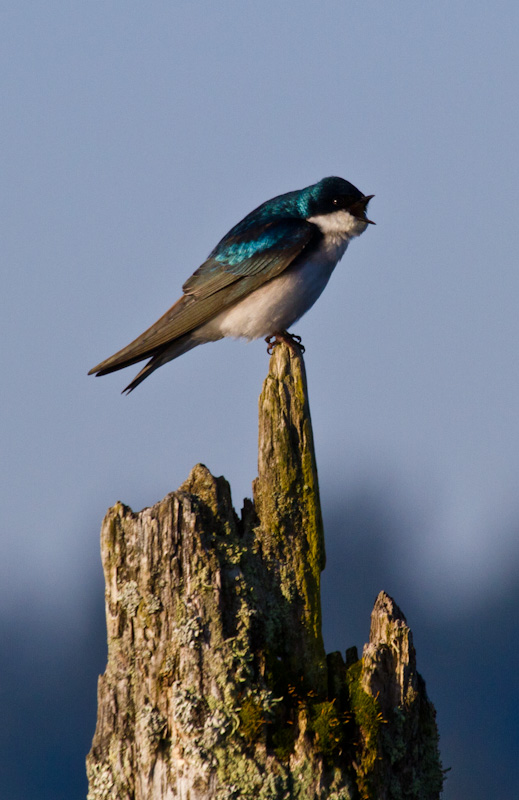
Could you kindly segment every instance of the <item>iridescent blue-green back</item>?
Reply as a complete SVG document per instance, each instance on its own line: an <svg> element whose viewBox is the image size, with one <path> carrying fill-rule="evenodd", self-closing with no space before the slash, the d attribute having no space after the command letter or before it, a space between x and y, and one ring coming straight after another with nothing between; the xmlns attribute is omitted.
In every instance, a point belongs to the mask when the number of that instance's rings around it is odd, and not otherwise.
<svg viewBox="0 0 519 800"><path fill-rule="evenodd" d="M297 235L297 221L301 222L329 207L328 203L333 197L347 195L360 200L363 194L350 183L340 177L327 177L317 183L300 190L292 191L273 198L265 202L251 212L229 231L212 251L209 257L221 262L232 263L272 247ZM286 220L286 227L282 224Z"/></svg>

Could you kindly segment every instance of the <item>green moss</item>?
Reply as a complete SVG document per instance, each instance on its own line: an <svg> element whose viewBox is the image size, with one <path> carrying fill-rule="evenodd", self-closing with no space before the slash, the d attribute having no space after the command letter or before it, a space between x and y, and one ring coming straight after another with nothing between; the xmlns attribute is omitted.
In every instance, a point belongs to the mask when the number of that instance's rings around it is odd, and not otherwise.
<svg viewBox="0 0 519 800"><path fill-rule="evenodd" d="M315 736L315 744L317 751L323 754L328 759L341 748L341 737L342 739L341 723L335 705L335 700L330 701L319 702L310 706L309 711L309 729Z"/></svg>
<svg viewBox="0 0 519 800"><path fill-rule="evenodd" d="M380 726L384 721L380 711L379 703L369 694L364 691L360 682L362 670L362 658L360 660L347 669L347 681L351 706L356 722L362 730L365 737L372 741L377 737Z"/></svg>
<svg viewBox="0 0 519 800"><path fill-rule="evenodd" d="M240 722L239 729L240 734L249 746L253 745L260 736L264 727L266 721L262 705L253 696L249 696L242 701L238 714Z"/></svg>
<svg viewBox="0 0 519 800"><path fill-rule="evenodd" d="M380 752L379 735L381 727L385 722L380 710L380 706L376 699L364 691L361 685L362 659L348 668L347 673L347 680L351 710L358 732L356 747L357 781L360 797L364 800L369 800L377 796L376 783L376 765L380 758Z"/></svg>
<svg viewBox="0 0 519 800"><path fill-rule="evenodd" d="M275 729L271 734L271 742L273 751L277 759L283 763L288 763L290 757L294 751L296 730L294 726L286 724L285 726Z"/></svg>

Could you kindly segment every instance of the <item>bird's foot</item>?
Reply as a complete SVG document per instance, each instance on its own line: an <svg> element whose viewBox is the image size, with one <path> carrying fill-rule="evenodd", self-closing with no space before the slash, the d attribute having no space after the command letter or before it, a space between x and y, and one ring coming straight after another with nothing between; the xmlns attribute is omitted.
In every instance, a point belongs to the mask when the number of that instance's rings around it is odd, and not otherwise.
<svg viewBox="0 0 519 800"><path fill-rule="evenodd" d="M300 355L304 353L305 349L301 342L302 342L301 337L297 335L288 333L287 331L281 331L265 338L267 345L267 351L270 356L275 346L281 343L285 343L295 355Z"/></svg>

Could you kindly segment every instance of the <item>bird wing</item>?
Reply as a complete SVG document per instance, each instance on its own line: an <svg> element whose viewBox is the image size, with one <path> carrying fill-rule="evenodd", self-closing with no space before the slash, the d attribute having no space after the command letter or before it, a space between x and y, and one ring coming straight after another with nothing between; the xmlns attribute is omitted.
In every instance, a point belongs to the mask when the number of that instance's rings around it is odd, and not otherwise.
<svg viewBox="0 0 519 800"><path fill-rule="evenodd" d="M317 228L304 220L286 219L281 221L267 223L256 227L249 227L239 235L230 233L217 246L206 260L182 286L184 293L193 294L198 298L206 297L244 277L261 276L261 283L282 272L311 240Z"/></svg>
<svg viewBox="0 0 519 800"><path fill-rule="evenodd" d="M90 370L89 374L95 373L102 374L128 366L152 355L161 347L197 328L256 289L264 283L285 271L303 251L321 237L318 227L303 220L286 220L264 224L257 230L250 228L241 235L229 234L219 244L206 260L183 285L184 294L159 320L127 346Z"/></svg>

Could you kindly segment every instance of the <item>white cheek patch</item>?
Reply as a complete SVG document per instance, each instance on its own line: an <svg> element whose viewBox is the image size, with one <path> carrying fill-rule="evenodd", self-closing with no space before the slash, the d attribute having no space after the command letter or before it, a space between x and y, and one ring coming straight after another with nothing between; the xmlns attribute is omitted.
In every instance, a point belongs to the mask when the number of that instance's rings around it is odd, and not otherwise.
<svg viewBox="0 0 519 800"><path fill-rule="evenodd" d="M318 215L308 218L308 221L318 226L322 234L327 237L334 238L349 238L357 236L365 230L367 226L367 222L354 216L344 209L342 209L328 214Z"/></svg>

